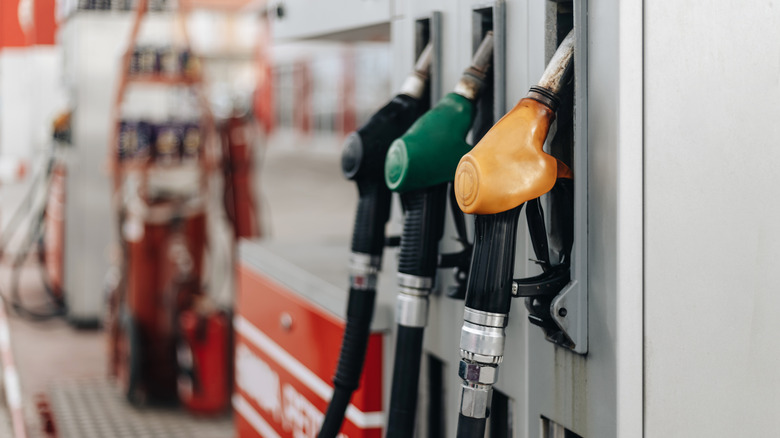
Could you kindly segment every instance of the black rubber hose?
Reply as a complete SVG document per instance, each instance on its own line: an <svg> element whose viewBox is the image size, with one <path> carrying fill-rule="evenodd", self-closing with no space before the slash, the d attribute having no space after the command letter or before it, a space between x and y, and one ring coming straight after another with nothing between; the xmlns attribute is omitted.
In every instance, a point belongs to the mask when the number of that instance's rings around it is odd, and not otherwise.
<svg viewBox="0 0 780 438"><path fill-rule="evenodd" d="M508 314L510 309L518 220L522 205L502 213L487 215L477 215L475 219L475 243L466 295L466 307L485 312Z"/></svg>
<svg viewBox="0 0 780 438"><path fill-rule="evenodd" d="M443 233L447 187L447 183L439 185L405 193L400 196L405 212L405 217L399 257L398 272L421 277L435 278L438 261L438 245Z"/></svg>
<svg viewBox="0 0 780 438"><path fill-rule="evenodd" d="M406 438L414 436L414 431L416 416L420 368L424 327L408 327L399 325L398 327L391 393L391 397L386 438Z"/></svg>
<svg viewBox="0 0 780 438"><path fill-rule="evenodd" d="M334 380L334 393L325 415L324 421L318 436L320 438L334 438L339 433L352 393L358 388L364 362L370 331L370 326L373 314L376 291L372 289L362 290L351 289L349 293L349 300L347 312L347 321L338 364Z"/></svg>
<svg viewBox="0 0 780 438"><path fill-rule="evenodd" d="M456 438L483 438L485 435L487 418L472 418L460 414L458 420Z"/></svg>

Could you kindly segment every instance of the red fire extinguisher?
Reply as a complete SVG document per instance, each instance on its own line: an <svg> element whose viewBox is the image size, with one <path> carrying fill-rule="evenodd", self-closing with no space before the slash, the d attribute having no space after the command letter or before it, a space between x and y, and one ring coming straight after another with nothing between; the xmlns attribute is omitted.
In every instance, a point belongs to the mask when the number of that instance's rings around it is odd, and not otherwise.
<svg viewBox="0 0 780 438"><path fill-rule="evenodd" d="M229 407L231 372L230 359L232 355L230 337L230 319L226 312L215 310L207 311L189 309L182 312L179 319L180 338L177 349L177 358L179 370L178 391L180 401L191 412L203 415L212 415L224 412Z"/></svg>

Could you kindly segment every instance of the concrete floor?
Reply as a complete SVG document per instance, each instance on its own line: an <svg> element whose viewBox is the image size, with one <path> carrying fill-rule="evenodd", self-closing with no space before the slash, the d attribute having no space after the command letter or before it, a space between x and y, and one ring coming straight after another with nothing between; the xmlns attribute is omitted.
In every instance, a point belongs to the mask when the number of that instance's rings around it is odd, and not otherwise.
<svg viewBox="0 0 780 438"><path fill-rule="evenodd" d="M350 237L356 199L356 191L352 183L344 180L340 170L340 139L336 137L324 138L306 138L281 132L270 141L257 180L260 191L262 216L265 238L297 243L315 240L322 242L343 242ZM39 437L41 428L35 406L35 399L40 394L47 394L54 384L81 379L99 379L107 374L107 341L102 330L76 330L61 318L42 322L26 319L9 310L11 339L17 367L20 371L22 391L31 438ZM20 285L21 297L31 305L43 305L46 300L35 265L32 260L23 270ZM21 186L0 187L0 224L5 224L21 197L25 187ZM9 255L0 262L0 291L5 297L9 292ZM0 414L0 436L5 436L2 429L3 419Z"/></svg>

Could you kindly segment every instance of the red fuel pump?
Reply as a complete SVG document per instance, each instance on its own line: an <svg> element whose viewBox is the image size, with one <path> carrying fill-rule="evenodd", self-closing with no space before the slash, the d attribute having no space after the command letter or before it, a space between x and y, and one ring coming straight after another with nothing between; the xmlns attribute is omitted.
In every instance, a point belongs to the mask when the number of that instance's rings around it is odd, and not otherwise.
<svg viewBox="0 0 780 438"><path fill-rule="evenodd" d="M119 332L115 344L117 361L116 372L131 401L174 401L177 396L176 340L178 335L177 316L190 307L200 291L201 269L206 240L206 217L201 210L184 215L170 205L150 206L152 213L143 226L142 236L127 242L127 259L125 293L126 308L119 310Z"/></svg>

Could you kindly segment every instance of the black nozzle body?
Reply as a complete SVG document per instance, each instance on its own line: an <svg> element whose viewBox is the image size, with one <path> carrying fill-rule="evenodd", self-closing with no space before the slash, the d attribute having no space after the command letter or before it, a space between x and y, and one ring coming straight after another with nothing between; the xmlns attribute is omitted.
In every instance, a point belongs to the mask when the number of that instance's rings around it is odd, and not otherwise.
<svg viewBox="0 0 780 438"><path fill-rule="evenodd" d="M381 256L384 246L384 229L389 216L391 195L384 182L384 161L389 147L393 140L402 135L421 114L423 107L421 100L402 94L395 97L372 117L364 126L347 138L341 159L342 171L347 178L356 181L359 192L359 200L352 242L352 252Z"/></svg>
<svg viewBox="0 0 780 438"><path fill-rule="evenodd" d="M402 194L401 198L405 212L404 225L400 249L398 271L400 273L422 277L435 278L438 261L438 248L443 232L448 182L438 185L408 192Z"/></svg>
<svg viewBox="0 0 780 438"><path fill-rule="evenodd" d="M504 314L508 314L510 310L518 221L522 205L502 213L487 215L477 215L475 219L475 242L470 273L468 280L466 298L466 307L485 312Z"/></svg>

